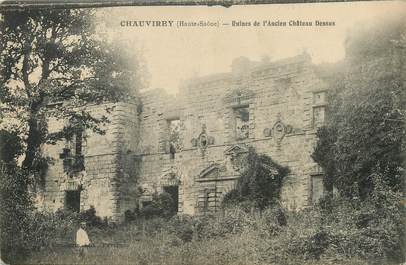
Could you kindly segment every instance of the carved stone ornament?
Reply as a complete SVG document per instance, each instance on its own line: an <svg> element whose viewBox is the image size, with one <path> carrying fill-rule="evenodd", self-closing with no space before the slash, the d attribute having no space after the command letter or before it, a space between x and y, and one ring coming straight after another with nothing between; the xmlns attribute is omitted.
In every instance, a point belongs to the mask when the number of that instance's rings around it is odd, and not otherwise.
<svg viewBox="0 0 406 265"><path fill-rule="evenodd" d="M226 149L224 152L228 166L228 169L233 171L236 172L240 172L242 168L243 162L244 158L245 159L246 155L249 151L249 150L248 146L241 144L237 144L239 145L234 145Z"/></svg>
<svg viewBox="0 0 406 265"><path fill-rule="evenodd" d="M287 132L287 129L284 123L279 119L274 125L272 128L272 135L274 138L276 142L277 150L280 150L281 142Z"/></svg>
<svg viewBox="0 0 406 265"><path fill-rule="evenodd" d="M200 172L197 176L197 179L210 178L218 178L220 173L223 172L225 172L225 166L218 163L211 163L202 170Z"/></svg>
<svg viewBox="0 0 406 265"><path fill-rule="evenodd" d="M280 121L277 121L274 125L272 129L273 137L274 135L275 139L280 141L285 136L286 132L286 128L284 124Z"/></svg>
<svg viewBox="0 0 406 265"><path fill-rule="evenodd" d="M208 144L210 145L214 145L215 143L215 138L213 136L209 136L208 139Z"/></svg>
<svg viewBox="0 0 406 265"><path fill-rule="evenodd" d="M270 128L265 128L263 132L264 136L267 137L271 137L272 136L272 132Z"/></svg>
<svg viewBox="0 0 406 265"><path fill-rule="evenodd" d="M202 127L202 131L197 138L193 138L191 141L193 147L197 147L198 148L204 153L209 145L213 145L215 142L215 138L211 136L208 135L206 131L206 127L204 124Z"/></svg>
<svg viewBox="0 0 406 265"><path fill-rule="evenodd" d="M293 132L293 127L290 125L286 125L285 130L286 134L289 134Z"/></svg>
<svg viewBox="0 0 406 265"><path fill-rule="evenodd" d="M238 144L231 146L227 148L224 152L225 155L228 156L234 157L239 155L241 154L248 153L248 151L249 151L247 146L243 144Z"/></svg>
<svg viewBox="0 0 406 265"><path fill-rule="evenodd" d="M280 115L278 115L278 119L276 123L274 124L272 128L265 128L263 132L264 136L267 137L274 137L278 144L279 144L286 134L289 134L294 132L293 127L290 125L285 125L281 120Z"/></svg>
<svg viewBox="0 0 406 265"><path fill-rule="evenodd" d="M200 149L206 149L208 145L208 137L206 133L204 132L202 132L199 136L199 142L198 142Z"/></svg>

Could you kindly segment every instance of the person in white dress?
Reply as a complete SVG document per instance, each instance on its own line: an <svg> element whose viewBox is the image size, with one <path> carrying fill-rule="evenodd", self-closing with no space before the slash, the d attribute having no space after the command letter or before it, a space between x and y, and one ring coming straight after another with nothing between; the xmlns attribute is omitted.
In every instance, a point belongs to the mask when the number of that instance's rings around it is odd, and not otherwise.
<svg viewBox="0 0 406 265"><path fill-rule="evenodd" d="M85 253L85 248L91 245L87 232L85 230L86 224L87 223L83 222L80 224L80 228L77 230L76 235L76 244L79 249L79 257L83 257L83 256Z"/></svg>
<svg viewBox="0 0 406 265"><path fill-rule="evenodd" d="M0 254L0 265L9 265L7 264L3 261L2 262L1 255L1 251Z"/></svg>

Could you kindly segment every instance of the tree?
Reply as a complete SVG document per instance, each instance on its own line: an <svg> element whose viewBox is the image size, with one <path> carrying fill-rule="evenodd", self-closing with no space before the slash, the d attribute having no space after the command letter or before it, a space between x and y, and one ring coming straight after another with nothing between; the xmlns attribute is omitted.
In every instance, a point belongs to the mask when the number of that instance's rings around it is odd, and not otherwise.
<svg viewBox="0 0 406 265"><path fill-rule="evenodd" d="M88 129L98 133L103 133L99 125L107 121L107 117L97 118L91 115L85 108L90 103L114 102L120 100L132 100L136 94L130 88L136 89L139 78L138 73L131 62L119 50L104 42L96 35L94 20L95 11L90 9L49 9L45 10L34 9L19 11L3 11L0 20L0 105L2 116L17 120L19 125L14 128L19 134L23 135L24 153L22 168L32 174L37 171L41 160L40 145L46 143L53 143L69 135L79 126L83 129ZM54 133L48 133L46 121L50 118L70 121L61 131Z"/></svg>
<svg viewBox="0 0 406 265"><path fill-rule="evenodd" d="M241 174L235 189L226 194L224 200L225 205L243 202L250 202L256 207L262 210L268 206L274 205L280 197L280 194L284 178L289 174L289 169L278 164L270 157L264 154L258 154L252 146L241 164L243 164Z"/></svg>
<svg viewBox="0 0 406 265"><path fill-rule="evenodd" d="M351 35L347 41L347 57L345 61L347 72L338 75L330 84L331 88L327 113L328 120L325 127L320 128L317 133L319 140L312 156L325 172L324 184L330 191L334 185L343 196L367 198L374 188L372 175L377 174L382 175L384 180L394 191L403 189L405 174L404 167L405 159L404 155L405 145L405 113L406 97L405 90L404 61L406 57L405 50L396 46L405 34L404 21L394 20L383 24L375 25L369 29L363 29Z"/></svg>
<svg viewBox="0 0 406 265"><path fill-rule="evenodd" d="M16 159L21 155L22 151L22 143L21 138L17 135L12 133L5 130L0 130L0 161L4 163L4 164L8 164L14 166L16 162Z"/></svg>
<svg viewBox="0 0 406 265"><path fill-rule="evenodd" d="M12 255L12 251L18 255L20 248L27 248L28 241L25 236L30 223L35 222L32 213L33 208L28 188L38 177L45 161L41 154L41 145L55 143L63 138L67 138L78 128L91 130L98 133L104 133L100 125L109 120L105 117L94 117L85 108L90 104L98 104L106 102L126 101L135 100L136 90L140 84L140 77L136 62L133 57L127 57L119 47L115 47L105 42L95 31L95 11L91 9L74 9L70 10L58 9L28 9L19 11L3 11L0 15L0 126L7 129L0 131L0 162L1 227L2 253ZM48 119L68 121L65 127L57 132L49 133L47 123ZM16 160L20 155L22 159L21 168Z"/></svg>
<svg viewBox="0 0 406 265"><path fill-rule="evenodd" d="M8 259L12 256L16 256L17 253L22 250L19 246L21 246L23 234L21 229L25 224L24 222L27 218L27 214L32 208L31 200L25 190L27 184L27 180L17 166L17 158L22 152L21 140L18 135L9 132L5 130L0 130L0 217L0 248L2 255L0 259Z"/></svg>

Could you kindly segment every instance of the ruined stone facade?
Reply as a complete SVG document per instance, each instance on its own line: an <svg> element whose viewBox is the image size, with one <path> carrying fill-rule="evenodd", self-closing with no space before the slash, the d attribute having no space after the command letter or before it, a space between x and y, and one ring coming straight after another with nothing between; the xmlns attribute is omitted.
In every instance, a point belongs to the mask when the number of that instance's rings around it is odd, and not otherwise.
<svg viewBox="0 0 406 265"><path fill-rule="evenodd" d="M178 202L178 212L184 214L199 214L218 210L224 195L233 188L239 175L238 163L233 163L252 146L260 153L270 155L275 161L290 168L291 172L284 182L282 193L282 203L289 208L302 208L312 204L322 193L321 172L310 156L316 142L315 133L317 127L323 123L326 100L326 86L316 75L309 55L305 53L294 57L272 62L266 61L254 62L242 57L233 61L231 72L196 78L183 84L178 95L169 97L163 90L151 90L141 93L139 104L117 104L109 115L111 122L106 126L107 135L87 134L83 141L83 150L79 150L84 159L84 167L68 177L62 163L67 158L62 149L74 150L65 143L44 147L44 152L55 158L55 163L49 168L41 205L48 209L55 210L70 204L69 200L75 200L82 210L94 205L98 215L120 220L126 210L147 204L155 192L168 191ZM91 111L103 113L103 106L95 106Z"/></svg>
<svg viewBox="0 0 406 265"><path fill-rule="evenodd" d="M132 207L137 201L136 182L132 178L136 172L136 163L129 163L124 153L128 150L136 150L138 126L137 111L136 105L120 103L88 106L88 111L96 117L107 116L111 122L101 127L107 132L103 135L86 131L81 133L80 139L76 133L72 139L59 142L55 145L47 145L43 147L43 153L53 159L48 168L43 191L38 195L38 204L40 208L53 211L60 209L85 210L93 206L99 216L108 217L118 221L123 215L125 207ZM50 120L48 124L51 132L60 130L64 124L55 120Z"/></svg>

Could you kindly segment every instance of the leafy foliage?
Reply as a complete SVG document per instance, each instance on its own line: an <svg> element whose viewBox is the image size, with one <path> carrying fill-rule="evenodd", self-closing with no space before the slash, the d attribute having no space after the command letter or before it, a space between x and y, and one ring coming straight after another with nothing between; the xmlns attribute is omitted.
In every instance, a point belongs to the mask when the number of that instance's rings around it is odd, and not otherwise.
<svg viewBox="0 0 406 265"><path fill-rule="evenodd" d="M94 117L85 109L88 104L134 99L136 90L140 84L136 66L121 51L118 47L114 47L102 41L95 33L94 15L95 11L91 9L32 9L20 11L2 11L0 22L0 106L2 114L6 117L17 120L19 133L24 136L25 156L22 166L34 174L36 170L36 159L40 157L40 146L44 143L54 143L62 138L66 138L78 127L100 133L104 132L99 126L108 121L106 117ZM48 119L67 120L66 126L60 131L50 133L47 129L47 123Z"/></svg>
<svg viewBox="0 0 406 265"><path fill-rule="evenodd" d="M401 38L403 27L396 23L389 26L381 25L375 32L367 31L361 35L365 37L369 34L378 41L366 42L367 38L359 38L354 36L347 41L347 52L349 56L346 60L347 72L338 75L330 84L332 88L330 92L327 113L328 121L325 127L320 129L317 133L319 140L312 156L317 163L323 168L326 174L325 185L330 191L334 185L343 195L350 197L366 197L373 188L371 176L375 173L381 174L386 182L395 190L401 190L404 184L405 172L403 167L405 160L404 156L406 131L405 130L406 114L405 110L406 98L404 82L405 77L402 73L402 65L399 60L404 60L406 55L404 50L393 44L393 41ZM358 57L361 50L370 55L362 59Z"/></svg>
<svg viewBox="0 0 406 265"><path fill-rule="evenodd" d="M96 227L100 228L108 226L107 225L107 219L103 220L102 219L101 217L97 216L94 206L90 206L90 208L86 210L79 213L78 220L80 220L82 222L86 222L86 224L90 227Z"/></svg>
<svg viewBox="0 0 406 265"><path fill-rule="evenodd" d="M85 106L107 102L134 100L139 80L137 65L132 63L132 58L127 58L118 47L114 47L102 41L95 33L94 10L90 9L27 9L25 10L3 10L0 17L0 101L1 125L5 130L0 131L1 172L1 227L2 253L8 253L10 257L24 250L32 250L47 243L57 222L63 222L56 217L34 212L28 187L41 183L42 171L46 169L47 159L41 155L41 146L48 143L53 144L64 138L69 138L77 128L103 133L101 125L109 120L105 117L94 117L87 110ZM48 123L50 119L66 121L66 126L57 132L48 132ZM17 166L16 159L23 154L21 168ZM96 222L89 212L89 222Z"/></svg>
<svg viewBox="0 0 406 265"><path fill-rule="evenodd" d="M5 130L0 130L0 161L2 161L6 163L10 163L16 160L19 155L21 155L23 149L22 144L22 142L19 136L15 133L10 132Z"/></svg>
<svg viewBox="0 0 406 265"><path fill-rule="evenodd" d="M380 175L373 175L374 190L371 193L365 200L357 199L349 199L342 197L338 197L333 199L329 198L330 203L320 205L321 218L328 228L329 240L329 244L325 254L331 255L333 252L336 258L343 259L356 256L365 259L373 260L384 259L398 262L404 260L405 238L404 224L405 208L401 203L402 195L400 192L395 192L386 184Z"/></svg>
<svg viewBox="0 0 406 265"><path fill-rule="evenodd" d="M266 207L275 204L280 197L280 193L284 177L289 174L289 169L280 165L275 162L269 156L262 154L258 154L252 146L244 160L241 175L237 182L236 189L231 191L224 197L224 205L246 202L262 210Z"/></svg>
<svg viewBox="0 0 406 265"><path fill-rule="evenodd" d="M176 215L170 218L155 217L147 219L139 218L132 222L114 228L107 226L94 226L87 230L96 246L93 250L99 255L108 251L115 252L115 262L129 259L137 261L140 257L147 263L152 262L152 257L159 256L160 263L165 262L171 264L168 260L173 258L177 265L181 256L187 260L181 264L209 264L205 262L198 263L195 259L212 259L214 254L217 262L221 260L222 264L235 264L237 259L241 265L253 261L257 264L389 264L404 260L402 249L404 242L404 234L400 233L404 221L402 217L405 209L399 202L402 194L392 191L378 176L374 176L375 188L368 200L350 199L343 197L327 198L331 202L297 212L289 212L278 207L268 208L257 214L253 214L240 207L233 207L224 212L219 212L211 216L194 216ZM35 242L36 246L47 246L44 250L35 252L40 253L59 250L51 247L59 242L73 242L73 235L82 214L60 211L55 214L38 214L31 222L29 235L37 235L30 242ZM104 242L119 243L120 247L97 247ZM280 223L280 210L286 215L285 225ZM139 246L144 252L136 254L128 252ZM42 262L50 262L53 257L47 256ZM102 264L110 262L102 259ZM116 253L120 249L122 253Z"/></svg>
<svg viewBox="0 0 406 265"><path fill-rule="evenodd" d="M176 210L177 206L176 206L174 201L169 193L165 192L163 192L159 194L155 194L154 193L152 202L148 205L142 208L139 212L140 216L147 218L158 217L170 217L176 214Z"/></svg>
<svg viewBox="0 0 406 265"><path fill-rule="evenodd" d="M15 134L4 130L0 130L0 202L0 225L1 253L9 253L8 257L5 257L6 259L22 250L20 243L23 243L24 234L21 229L27 226L26 220L28 216L28 212L32 211L31 199L26 190L29 180L25 175L16 165L16 159L22 151L22 147L19 137Z"/></svg>
<svg viewBox="0 0 406 265"><path fill-rule="evenodd" d="M24 172L16 167L0 160L0 189L1 205L0 203L1 251L5 260L25 253L25 239L27 235L25 230L29 225L29 218L30 214L33 209L31 202L31 198L27 192L26 188L28 185L29 181Z"/></svg>
<svg viewBox="0 0 406 265"><path fill-rule="evenodd" d="M320 255L336 260L343 260L353 257L370 260L404 261L405 239L405 207L401 204L405 185L405 141L406 103L404 65L406 54L404 49L405 39L404 19L400 20L397 18L390 22L379 25L373 25L373 29L359 29L347 39L347 57L345 63L347 71L343 71L330 80L329 105L327 111L327 125L318 130L317 135L319 139L312 156L325 172L324 183L329 192L336 188L340 194L336 197L328 196L320 200L320 221L327 235L327 243Z"/></svg>

